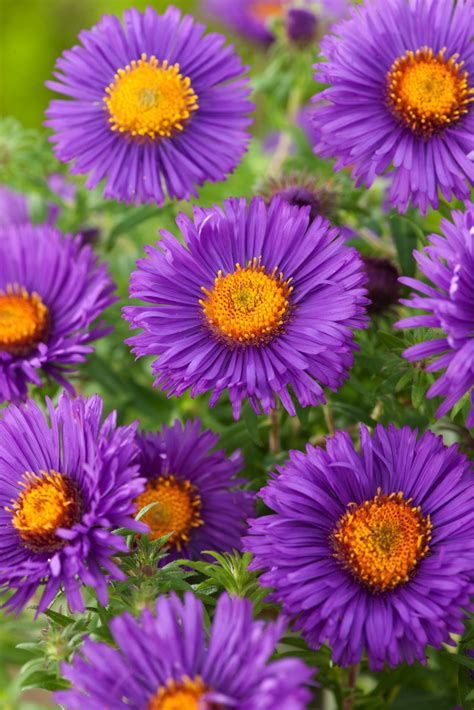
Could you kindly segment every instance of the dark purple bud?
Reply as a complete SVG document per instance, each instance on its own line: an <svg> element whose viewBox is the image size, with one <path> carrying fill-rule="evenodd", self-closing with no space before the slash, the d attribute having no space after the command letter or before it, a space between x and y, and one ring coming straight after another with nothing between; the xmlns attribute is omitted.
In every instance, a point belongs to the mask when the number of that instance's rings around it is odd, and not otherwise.
<svg viewBox="0 0 474 710"><path fill-rule="evenodd" d="M362 258L368 278L367 286L368 292L368 296L372 302L368 307L369 313L382 313L397 303L400 295L400 286L398 280L400 274L395 266L390 260L383 258L362 256Z"/></svg>
<svg viewBox="0 0 474 710"><path fill-rule="evenodd" d="M315 14L310 10L302 8L293 8L288 10L286 18L286 28L287 34L290 40L296 43L303 44L307 44L312 42L316 39L318 27L318 20Z"/></svg>

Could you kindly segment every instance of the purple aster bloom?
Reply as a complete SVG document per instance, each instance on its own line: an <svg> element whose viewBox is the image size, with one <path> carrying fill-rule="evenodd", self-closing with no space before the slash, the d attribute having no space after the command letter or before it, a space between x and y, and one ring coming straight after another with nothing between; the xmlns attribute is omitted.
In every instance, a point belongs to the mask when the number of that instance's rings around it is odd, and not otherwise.
<svg viewBox="0 0 474 710"><path fill-rule="evenodd" d="M283 619L268 623L252 619L252 607L249 601L224 594L220 597L209 632L205 626L202 602L187 591L183 602L173 593L169 598L160 597L156 604L156 615L146 609L138 620L127 613L112 620L110 626L117 648L87 639L80 654L76 655L71 665L62 664L64 676L71 681L72 689L56 693L55 700L69 710L83 710L86 702L88 710L126 710L158 710L162 708L234 708L238 710L304 710L311 696L305 685L311 681L312 671L300 659L292 658L269 661L286 626Z"/></svg>
<svg viewBox="0 0 474 710"><path fill-rule="evenodd" d="M248 143L246 128L251 121L247 116L254 106L248 101L249 85L240 60L231 47L223 47L225 37L214 33L203 36L205 27L171 6L162 16L149 6L143 14L133 9L125 11L123 25L115 16L105 16L91 31L82 31L79 37L82 44L65 53L57 62L56 81L49 81L47 86L69 98L52 101L47 112L47 125L53 127L55 148L58 159L66 162L73 161L72 173L89 173L86 185L92 189L105 177L104 196L127 202L150 202L162 205L166 197L185 199L197 195L196 186L225 179L238 163Z"/></svg>
<svg viewBox="0 0 474 710"><path fill-rule="evenodd" d="M309 173L295 171L285 175L278 179L269 179L261 192L268 205L274 197L278 196L291 205L310 208L310 221L312 221L320 215L329 219L333 214L336 203L336 194L328 187L323 183L319 184L317 180Z"/></svg>
<svg viewBox="0 0 474 710"><path fill-rule="evenodd" d="M438 417L445 415L463 395L470 391L472 404L466 425L474 427L474 313L474 205L468 202L465 213L458 211L452 212L453 224L446 219L440 222L444 237L434 234L429 236L430 244L421 252L413 252L423 274L432 282L433 286L405 276L400 281L423 295L412 294L410 299L400 301L409 307L426 310L429 314L413 316L399 322L396 326L402 328L415 327L436 328L444 331L441 336L413 346L405 351L404 356L413 361L429 358L435 358L425 369L429 372L445 371L428 391L428 397L443 396L445 400L436 413Z"/></svg>
<svg viewBox="0 0 474 710"><path fill-rule="evenodd" d="M400 295L399 274L398 269L389 259L370 256L364 256L362 259L368 280L367 282L368 296L371 302L368 308L369 313L383 313L389 309L397 303Z"/></svg>
<svg viewBox="0 0 474 710"><path fill-rule="evenodd" d="M255 555L252 567L265 570L260 582L274 589L273 599L283 604L283 611L295 617L295 625L313 648L328 642L332 649L334 662L344 666L359 662L365 649L372 670L425 658L425 647L452 643L450 633L463 634L463 608L472 608L469 599L474 590L474 520L472 513L474 498L473 471L469 462L456 446L446 447L441 438L428 431L417 440L417 432L407 427L398 430L392 425L387 429L378 424L373 436L362 426L359 453L347 433L340 432L326 442L326 450L308 445L305 452L291 451L289 459L259 494L274 513L252 521L243 546Z"/></svg>
<svg viewBox="0 0 474 710"><path fill-rule="evenodd" d="M71 609L84 611L81 585L93 586L102 605L107 603L107 578L124 579L123 575L112 560L113 555L128 550L125 541L111 530L124 526L142 532L147 529L133 518L135 507L132 500L143 490L144 481L138 475L134 426L116 428L115 412L102 422L102 399L97 396L72 400L62 393L57 408L47 399L48 416L32 400L21 406L11 405L2 411L0 422L0 584L4 590L15 590L4 605L9 609L20 612L38 590L43 590L38 612L44 611L62 586Z"/></svg>
<svg viewBox="0 0 474 710"><path fill-rule="evenodd" d="M289 36L292 40L308 39L308 24L313 29L313 35L321 20L328 21L344 17L347 13L350 0L301 0L297 2L289 0L203 0L204 9L210 14L220 18L228 27L249 38L267 44L273 42L275 38L271 28L272 20L285 19ZM302 27L302 22L305 17L306 27Z"/></svg>
<svg viewBox="0 0 474 710"><path fill-rule="evenodd" d="M113 295L115 287L109 276L105 265L98 262L89 246L82 246L80 237L64 234L52 227L27 225L11 226L0 231L0 400L15 401L26 397L29 382L41 386L40 371L53 378L69 390L74 391L65 379L93 349L89 343L110 331L101 324L91 326L105 309L117 299Z"/></svg>
<svg viewBox="0 0 474 710"><path fill-rule="evenodd" d="M469 156L474 147L474 111L472 107L474 83L474 47L471 38L474 21L472 0L385 0L385 2L368 2L352 10L352 19L337 26L335 36L324 38L321 47L327 63L318 64L317 79L331 85L313 99L324 102L316 114L322 138L315 150L319 155L337 157L336 170L353 165L352 177L360 184L371 185L376 177L393 168L390 196L391 203L405 212L410 201L425 214L429 205L438 208L439 191L450 202L453 196L466 200L474 175L474 166Z"/></svg>
<svg viewBox="0 0 474 710"><path fill-rule="evenodd" d="M240 539L246 530L245 520L253 513L254 494L239 487L247 481L235 476L243 467L242 455L238 451L228 458L223 450L212 452L220 437L209 430L201 431L200 420L193 420L183 425L177 420L171 428L163 427L162 433L137 435L140 473L147 481L146 488L136 501L137 511L152 503L158 503L146 513L141 520L150 527L150 539L157 539L174 531L168 542L169 552L166 562L175 558L197 559L205 549L223 552L241 549Z"/></svg>
<svg viewBox="0 0 474 710"><path fill-rule="evenodd" d="M0 229L10 225L18 225L26 223L30 221L29 211L26 197L22 194L14 191L4 185L0 185Z"/></svg>
<svg viewBox="0 0 474 710"><path fill-rule="evenodd" d="M227 200L222 208L194 209L194 221L181 213L177 221L185 242L185 247L170 233L163 231L161 242L147 248L148 258L138 261L138 270L131 275L130 295L152 304L125 308L124 315L133 328L142 328L143 332L128 340L137 356L159 355L153 366L157 386L179 397L190 387L192 397L211 390L210 406L214 405L224 391L228 390L235 418L239 418L242 401L247 397L256 414L275 408L277 395L290 414L295 416L295 406L289 392L289 387L302 407L325 402L323 385L335 391L346 378L353 361L354 340L353 329L366 326L364 276L357 252L345 246L334 228L320 216L310 224L309 207L297 208L276 197L267 208L262 198L253 198L248 206L243 198Z"/></svg>
<svg viewBox="0 0 474 710"><path fill-rule="evenodd" d="M295 7L288 10L286 21L286 28L287 34L290 40L296 43L306 44L312 42L316 39L318 27L318 19L314 12L310 9L302 7Z"/></svg>

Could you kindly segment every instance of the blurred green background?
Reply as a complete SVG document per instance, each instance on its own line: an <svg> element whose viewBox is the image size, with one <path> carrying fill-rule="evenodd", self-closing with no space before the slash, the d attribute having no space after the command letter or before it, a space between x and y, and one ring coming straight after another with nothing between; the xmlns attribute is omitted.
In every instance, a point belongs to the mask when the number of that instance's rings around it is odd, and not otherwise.
<svg viewBox="0 0 474 710"><path fill-rule="evenodd" d="M119 14L132 5L141 10L150 5L161 11L170 4L167 0L103 0L0 0L0 110L3 115L14 115L26 127L37 128L42 124L44 111L53 94L44 86L45 81L51 77L56 59L63 51L76 43L78 33L83 29L92 27L104 13ZM198 4L197 0L175 0L173 4L191 12L195 11Z"/></svg>

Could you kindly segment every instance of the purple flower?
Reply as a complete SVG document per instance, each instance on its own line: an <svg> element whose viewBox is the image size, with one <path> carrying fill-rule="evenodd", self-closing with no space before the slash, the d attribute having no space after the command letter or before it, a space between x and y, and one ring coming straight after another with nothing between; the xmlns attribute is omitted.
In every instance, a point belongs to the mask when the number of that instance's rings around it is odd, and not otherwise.
<svg viewBox="0 0 474 710"><path fill-rule="evenodd" d="M368 279L367 283L368 295L371 303L368 307L369 313L382 313L388 310L398 302L400 294L399 277L399 273L396 267L389 259L370 256L363 256L362 258L366 274Z"/></svg>
<svg viewBox="0 0 474 710"><path fill-rule="evenodd" d="M100 324L91 328L92 324L115 299L113 292L115 287L109 276L105 265L98 262L90 247L81 245L81 238L65 235L53 227L25 225L8 227L0 231L0 400L15 401L26 397L29 382L41 386L40 372L55 379L67 389L72 390L65 379L92 350L90 342L110 332Z"/></svg>
<svg viewBox="0 0 474 710"><path fill-rule="evenodd" d="M433 286L405 276L399 280L423 295L412 294L410 299L400 301L409 307L426 310L429 314L413 316L397 323L398 328L421 327L441 329L441 336L413 346L405 351L404 356L413 361L434 357L433 361L425 368L429 372L445 370L428 392L428 397L443 396L445 400L436 413L438 417L445 415L463 395L470 391L472 404L467 423L468 427L474 426L474 316L474 204L467 203L465 213L458 211L452 212L453 223L443 219L441 225L444 236L433 234L429 236L430 244L421 252L413 252L423 274L432 282Z"/></svg>
<svg viewBox="0 0 474 710"><path fill-rule="evenodd" d="M335 391L346 378L353 361L354 339L352 329L366 326L364 277L356 250L346 247L326 220L318 216L310 225L309 208L294 207L277 198L267 208L262 198L254 198L248 206L243 198L225 201L224 208L195 209L193 221L181 213L177 221L185 242L185 247L170 233L162 231L162 241L147 249L148 258L138 262L138 270L131 275L130 295L152 304L124 308L124 315L133 328L142 328L143 332L128 340L137 356L159 355L153 366L157 385L174 395L181 396L189 387L193 396L212 390L211 407L224 391L228 390L235 418L239 417L242 401L247 398L256 413L268 412L275 407L277 395L290 414L295 416L295 406L289 392L289 387L302 406L317 405L325 401L323 385Z"/></svg>
<svg viewBox="0 0 474 710"><path fill-rule="evenodd" d="M82 44L65 53L57 62L56 81L47 82L49 87L69 98L52 101L47 112L47 125L53 127L56 156L64 162L73 161L72 173L89 173L86 185L92 189L105 177L104 196L127 202L147 202L163 204L165 197L184 199L197 195L196 186L225 179L238 163L248 143L246 128L251 121L247 116L254 106L248 101L249 86L240 60L231 47L223 47L224 37L217 34L203 35L205 27L171 6L162 16L150 7L143 14L133 9L125 11L123 25L115 16L105 16L91 31L82 31L79 37Z"/></svg>
<svg viewBox="0 0 474 710"><path fill-rule="evenodd" d="M33 400L19 407L12 405L2 411L0 422L0 585L6 590L14 591L4 605L10 610L20 611L39 589L43 590L38 612L44 611L62 586L71 609L84 611L81 585L94 586L101 605L107 604L107 578L124 579L123 575L112 560L113 555L128 549L123 539L111 531L123 526L143 532L145 527L133 519L134 507L133 499L143 490L144 481L138 477L134 426L116 428L115 412L102 423L102 400L98 397L72 400L63 393L56 409L47 398L48 415L44 414Z"/></svg>
<svg viewBox="0 0 474 710"><path fill-rule="evenodd" d="M310 39L307 30L309 24L314 32L321 20L326 21L343 18L348 13L349 0L306 0L296 3L291 0L202 0L203 7L208 13L221 19L225 25L246 37L267 44L274 42L275 36L270 26L274 20L285 19L289 36L291 40ZM301 23L306 17L306 24L304 28Z"/></svg>
<svg viewBox="0 0 474 710"><path fill-rule="evenodd" d="M289 39L295 43L306 44L310 43L316 40L318 25L318 19L314 12L309 8L301 7L296 7L288 9L286 20L286 29Z"/></svg>
<svg viewBox="0 0 474 710"><path fill-rule="evenodd" d="M182 425L177 420L171 428L163 427L162 433L150 434L141 434L137 437L140 473L147 481L146 488L136 501L137 511L152 503L158 503L140 519L149 526L151 539L157 539L173 531L168 543L170 554L166 559L181 558L197 559L205 549L223 552L241 549L240 539L246 530L245 520L253 513L254 494L239 487L247 481L235 476L243 468L243 461L239 451L227 458L223 450L212 451L220 437L209 430L202 431L199 419Z"/></svg>
<svg viewBox="0 0 474 710"><path fill-rule="evenodd" d="M323 39L322 50L327 63L318 64L317 80L331 85L313 99L324 103L315 114L322 136L315 150L319 155L337 157L335 170L353 165L352 177L360 184L371 185L377 175L382 175L393 168L390 196L391 203L405 212L410 201L425 214L429 205L437 208L439 191L450 202L453 196L466 200L474 175L474 167L468 155L474 148L474 112L472 108L474 77L474 46L471 41L471 31L474 21L472 0L427 0L421 1L387 0L383 2L369 2L352 10L352 19L337 26L337 35Z"/></svg>
<svg viewBox="0 0 474 710"><path fill-rule="evenodd" d="M23 194L13 191L5 185L0 185L0 229L12 225L18 225L26 223L30 221L29 211L27 201Z"/></svg>
<svg viewBox="0 0 474 710"><path fill-rule="evenodd" d="M146 609L138 621L127 613L110 621L111 631L118 648L86 639L81 654L76 655L71 665L63 664L63 673L72 683L72 689L56 693L55 700L69 710L82 710L87 705L88 710L123 710L127 708L157 710L161 708L235 708L239 710L304 710L311 696L305 685L311 681L312 672L300 659L292 658L270 661L285 626L283 618L272 624L253 620L251 602L223 594L219 599L210 630L206 631L202 602L187 592L182 603L176 595L158 598L155 614Z"/></svg>
<svg viewBox="0 0 474 710"><path fill-rule="evenodd" d="M322 216L328 219L332 216L335 208L336 200L336 194L328 187L324 183L320 184L311 174L303 172L294 171L294 172L284 175L279 179L269 179L267 183L261 191L268 205L274 197L278 196L291 205L310 208L310 221L313 221L317 216Z"/></svg>
<svg viewBox="0 0 474 710"><path fill-rule="evenodd" d="M370 667L374 670L416 660L425 661L425 647L452 643L450 633L463 634L463 608L472 608L469 599L474 590L474 520L472 513L474 498L473 471L467 458L455 446L445 447L441 438L428 431L417 440L417 432L405 427L399 430L378 425L372 437L364 426L361 430L359 453L347 433L338 432L333 439L328 439L326 450L308 445L305 453L292 451L290 458L261 492L262 499L275 513L250 522L250 535L244 541L244 547L255 555L252 567L266 570L261 578L262 585L274 587L273 599L283 604L283 611L295 617L295 625L313 648L328 642L332 649L334 662L343 666L358 663L366 649Z"/></svg>

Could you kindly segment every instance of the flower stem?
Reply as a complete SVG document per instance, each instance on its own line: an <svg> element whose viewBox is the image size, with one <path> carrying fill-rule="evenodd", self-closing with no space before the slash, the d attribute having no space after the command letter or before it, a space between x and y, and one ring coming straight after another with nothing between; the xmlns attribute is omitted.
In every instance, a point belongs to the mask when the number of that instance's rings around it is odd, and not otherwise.
<svg viewBox="0 0 474 710"><path fill-rule="evenodd" d="M359 664L349 666L348 675L348 684L347 684L349 693L343 702L343 710L352 710L353 705L355 698L355 689L357 681L359 670Z"/></svg>
<svg viewBox="0 0 474 710"><path fill-rule="evenodd" d="M278 454L281 448L280 435L280 428L279 411L277 407L271 410L270 415L270 427L269 444L270 452L274 455Z"/></svg>

